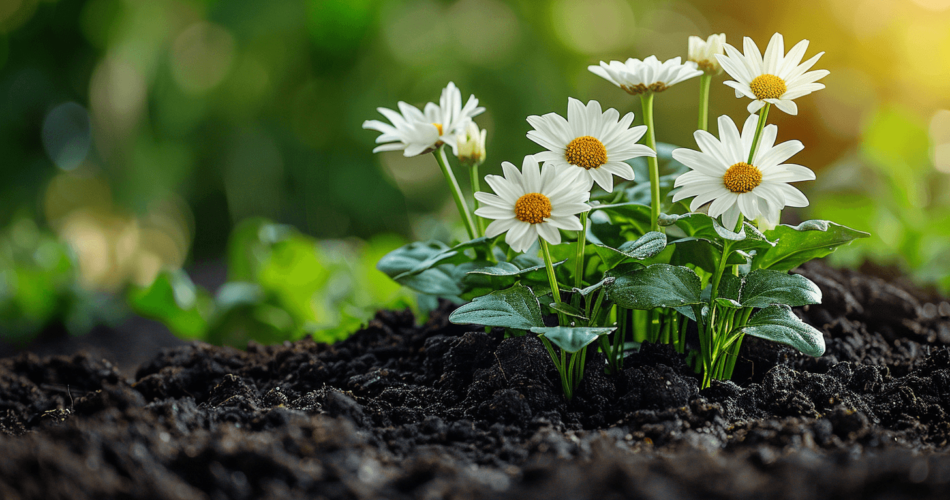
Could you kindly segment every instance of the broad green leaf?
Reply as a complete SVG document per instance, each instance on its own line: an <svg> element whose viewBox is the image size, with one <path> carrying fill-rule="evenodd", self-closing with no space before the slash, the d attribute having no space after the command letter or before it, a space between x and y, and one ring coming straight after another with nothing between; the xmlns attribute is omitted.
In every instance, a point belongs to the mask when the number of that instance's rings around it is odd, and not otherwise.
<svg viewBox="0 0 950 500"><path fill-rule="evenodd" d="M658 254L666 247L667 239L664 233L651 231L633 241L628 241L624 243L617 248L612 248L606 245L600 244L595 244L595 249L604 261L608 268L612 268L617 264L627 258L642 260Z"/></svg>
<svg viewBox="0 0 950 500"><path fill-rule="evenodd" d="M526 330L543 325L539 301L529 288L520 284L516 284L512 287L504 290L493 292L485 296L479 297L455 310L450 316L449 321L456 324L471 324L521 329Z"/></svg>
<svg viewBox="0 0 950 500"><path fill-rule="evenodd" d="M376 265L377 269L388 275L389 277L394 278L404 273L410 272L417 267L421 263L450 249L446 244L433 240L432 241L411 243L386 254Z"/></svg>
<svg viewBox="0 0 950 500"><path fill-rule="evenodd" d="M821 303L822 294L818 286L803 276L779 271L758 269L751 272L744 278L741 290L740 301L742 306L747 307L765 308L773 304L782 304L794 307Z"/></svg>
<svg viewBox="0 0 950 500"><path fill-rule="evenodd" d="M574 317L585 320L589 319L585 315L583 311L578 308L573 306L566 302L556 303L553 302L548 305L553 310Z"/></svg>
<svg viewBox="0 0 950 500"><path fill-rule="evenodd" d="M691 270L685 267L662 264L655 264L645 268L619 275L613 283L606 287L610 299L619 305L631 309L652 309L658 307L678 307L701 303L701 279Z"/></svg>
<svg viewBox="0 0 950 500"><path fill-rule="evenodd" d="M534 327L529 330L532 332L544 336L555 345L561 349L569 353L576 353L596 340L600 336L608 334L616 329L615 327L559 327Z"/></svg>
<svg viewBox="0 0 950 500"><path fill-rule="evenodd" d="M793 269L806 262L829 255L839 246L847 244L855 239L869 237L869 233L858 231L826 220L810 220L795 226L781 225L765 233L767 237L776 242L776 247L766 250L759 250L753 261L753 268L771 269L778 271L787 271Z"/></svg>
<svg viewBox="0 0 950 500"><path fill-rule="evenodd" d="M649 206L637 203L618 203L612 204L594 205L590 213L590 228L588 238L591 243L607 245L618 244L627 240L626 234L642 235L650 231L651 223L651 211Z"/></svg>
<svg viewBox="0 0 950 500"><path fill-rule="evenodd" d="M718 220L701 213L688 213L680 215L659 214L658 224L665 227L674 226L678 227L684 231L687 236L707 239L713 241L727 240L732 241L740 241L746 238L746 234L742 229L738 234L723 227Z"/></svg>
<svg viewBox="0 0 950 500"><path fill-rule="evenodd" d="M809 356L818 357L824 353L825 345L822 332L803 322L794 315L790 307L785 305L771 305L755 313L746 325L732 333L741 333L788 345Z"/></svg>
<svg viewBox="0 0 950 500"><path fill-rule="evenodd" d="M745 305L739 302L743 280L731 274L726 273L722 277L718 287L716 300L721 304L737 308Z"/></svg>
<svg viewBox="0 0 950 500"><path fill-rule="evenodd" d="M513 263L505 262L501 262L497 264L489 267L483 267L469 272L469 274L478 274L490 276L520 276L545 269L545 264L535 265L530 267L522 268ZM561 261L552 263L552 267L557 267L568 261L566 259ZM518 262L516 258L515 262Z"/></svg>

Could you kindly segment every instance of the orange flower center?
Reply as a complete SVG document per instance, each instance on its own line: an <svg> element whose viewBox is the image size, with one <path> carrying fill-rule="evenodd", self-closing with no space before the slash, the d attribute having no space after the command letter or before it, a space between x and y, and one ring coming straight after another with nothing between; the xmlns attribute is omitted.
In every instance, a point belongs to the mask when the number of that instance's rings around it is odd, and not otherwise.
<svg viewBox="0 0 950 500"><path fill-rule="evenodd" d="M756 77L750 84L751 90L758 100L771 99L778 99L787 92L787 87L785 81L778 77L770 74L764 74Z"/></svg>
<svg viewBox="0 0 950 500"><path fill-rule="evenodd" d="M596 138L589 136L583 136L574 139L565 147L565 159L571 164L588 169L597 168L607 163L607 152L605 146Z"/></svg>
<svg viewBox="0 0 950 500"><path fill-rule="evenodd" d="M552 210L552 206L548 197L539 193L530 193L522 196L516 201L514 209L516 218L521 221L533 224L537 224L542 223L545 219L550 217Z"/></svg>
<svg viewBox="0 0 950 500"><path fill-rule="evenodd" d="M729 167L723 177L723 182L726 188L732 192L737 194L748 193L761 184L762 178L762 172L756 167L743 162L739 162Z"/></svg>
<svg viewBox="0 0 950 500"><path fill-rule="evenodd" d="M443 125L439 123L431 123L437 128L439 135L439 136L443 135Z"/></svg>

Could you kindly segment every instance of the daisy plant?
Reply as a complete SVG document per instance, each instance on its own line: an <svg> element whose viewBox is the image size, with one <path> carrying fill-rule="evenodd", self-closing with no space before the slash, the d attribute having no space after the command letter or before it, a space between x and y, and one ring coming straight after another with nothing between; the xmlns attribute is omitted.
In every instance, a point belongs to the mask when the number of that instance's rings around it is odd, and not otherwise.
<svg viewBox="0 0 950 500"><path fill-rule="evenodd" d="M808 198L793 184L816 179L812 169L788 162L805 147L798 139L779 141L778 126L766 124L770 104L790 114L797 112L793 100L817 89L825 71L808 71L818 56L801 65L807 42L800 43L785 55L780 34L773 38L763 58L747 39L745 56L726 44L722 34L690 41L690 62L677 58L662 63L654 57L593 65L589 70L642 99L645 126L633 126L634 115L569 98L566 117L553 113L527 117L532 128L526 136L543 150L515 165L504 161L500 174L483 178L490 191L481 192L477 171L472 171L477 218L491 220L481 236L450 245L439 241L415 242L385 255L376 266L394 280L420 293L420 304L432 304L437 297L460 305L449 317L450 322L505 329L506 336L536 335L549 354L568 400L581 393L585 370L598 369L615 376L624 369L624 358L644 342L669 343L701 374L703 388L732 375L746 334L790 345L807 355L820 356L824 350L823 333L799 320L792 308L821 302L821 289L792 269L867 234L829 221L811 220L794 226L779 224L783 208L808 206ZM450 147L465 166L476 168L484 159L484 133L470 119L481 110L473 100L463 108L451 85L438 109L449 111L425 116L400 102L401 115L387 110L392 125L369 121L367 127L382 131L383 149L402 149L408 155ZM700 74L701 96L708 96L709 79L721 68L735 79L726 83L743 96L754 98L740 129L730 116L719 117L717 136L705 131L706 97L701 97L700 125L694 136L696 147L679 148L654 141L652 95ZM454 124L452 138L431 123ZM697 343L686 338L691 323L699 333Z"/></svg>

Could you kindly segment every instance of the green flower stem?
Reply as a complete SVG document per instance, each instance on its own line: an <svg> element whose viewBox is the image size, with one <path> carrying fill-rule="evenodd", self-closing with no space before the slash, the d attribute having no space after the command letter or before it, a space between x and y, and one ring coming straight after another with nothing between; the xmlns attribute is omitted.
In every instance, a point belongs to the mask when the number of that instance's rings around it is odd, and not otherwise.
<svg viewBox="0 0 950 500"><path fill-rule="evenodd" d="M579 232L577 242L575 269L575 288L582 288L583 283L584 265L584 257L586 242L586 233L588 221L588 216L587 212L582 212L580 215L580 220L582 228Z"/></svg>
<svg viewBox="0 0 950 500"><path fill-rule="evenodd" d="M708 130L708 117L709 97L712 75L704 74L700 79L700 97L699 106L698 129L704 131Z"/></svg>
<svg viewBox="0 0 950 500"><path fill-rule="evenodd" d="M542 238L539 238L547 272L549 283L554 301L557 304L561 304L561 300L559 288L553 266L553 263L547 241ZM559 323L562 326L568 326L564 316L560 311L558 311Z"/></svg>
<svg viewBox="0 0 950 500"><path fill-rule="evenodd" d="M478 164L476 163L470 167L471 179L471 186L473 197L473 218L475 222L478 236L484 236L485 232L485 228L483 219L474 214L474 211L479 208L479 204L478 200L474 198L474 193L479 192L480 190L480 178L478 170Z"/></svg>
<svg viewBox="0 0 950 500"><path fill-rule="evenodd" d="M446 180L449 184L459 212L465 225L470 239L476 239L478 234L473 220L466 203L457 180L448 162L445 152L445 146L442 145L433 153L442 170Z"/></svg>
<svg viewBox="0 0 950 500"><path fill-rule="evenodd" d="M660 212L660 193L658 159L655 156L647 158L650 171L651 195L651 231L658 231L665 232L665 228L661 228L658 224L658 219ZM646 135L646 145L656 152L655 129L653 114L653 106L654 92L647 92L640 95L644 122L648 128Z"/></svg>
<svg viewBox="0 0 950 500"><path fill-rule="evenodd" d="M766 103L764 107L760 111L756 131L754 136L747 163L751 166L755 155L755 154L761 135L761 133L767 121L767 118L771 104Z"/></svg>

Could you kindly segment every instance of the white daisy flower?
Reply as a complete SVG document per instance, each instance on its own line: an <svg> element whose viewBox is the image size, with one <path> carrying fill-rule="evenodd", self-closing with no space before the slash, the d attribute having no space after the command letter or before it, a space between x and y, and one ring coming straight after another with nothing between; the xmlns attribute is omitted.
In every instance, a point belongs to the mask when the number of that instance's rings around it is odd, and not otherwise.
<svg viewBox="0 0 950 500"><path fill-rule="evenodd" d="M541 116L528 116L527 121L535 128L527 133L528 138L549 150L536 155L537 159L560 169L575 167L583 169L581 174L589 190L595 182L608 192L613 190L613 174L630 181L635 177L631 166L623 161L642 156L655 156L655 152L647 146L637 143L647 131L646 125L629 128L635 114L629 113L621 119L618 111L612 108L603 113L600 103L592 100L585 106L578 100L569 97L567 120L554 112Z"/></svg>
<svg viewBox="0 0 950 500"><path fill-rule="evenodd" d="M697 64L689 61L682 63L680 56L661 63L654 55L642 60L631 58L624 63L619 61L611 61L609 64L601 61L599 66L594 65L587 67L591 72L606 79L632 95L638 95L648 91L661 92L679 82L701 75L703 72L697 69Z"/></svg>
<svg viewBox="0 0 950 500"><path fill-rule="evenodd" d="M484 112L484 107L478 107L478 99L471 95L463 108L460 90L451 81L442 92L439 105L429 102L424 109L424 113L416 107L401 101L397 104L401 113L385 108L377 108L392 124L388 124L377 120L365 120L362 128L376 130L382 133L375 142L379 144L372 152L403 150L405 156L409 157L429 152L443 143L451 146L453 153L457 153L457 134L462 133L474 116Z"/></svg>
<svg viewBox="0 0 950 500"><path fill-rule="evenodd" d="M717 59L725 70L735 81L728 81L724 83L735 89L737 99L744 96L754 100L747 108L750 113L755 113L767 103L773 104L787 114L797 115L797 106L793 100L826 87L816 81L828 75L830 71L824 70L808 71L825 52L820 53L805 62L801 62L810 41L802 40L785 55L784 42L781 34L776 33L771 39L763 57L755 43L748 37L744 38L744 55L729 44L724 45L727 55L716 55Z"/></svg>
<svg viewBox="0 0 950 500"><path fill-rule="evenodd" d="M536 157L525 156L521 172L510 161L502 164L504 176L489 175L484 178L496 194L476 192L474 197L483 205L475 212L478 216L495 220L486 228L485 235L491 238L507 232L505 240L515 252L525 252L537 241L539 236L551 244L558 245L561 241L560 229L578 231L584 229L576 214L589 211L589 191L584 189L576 170L560 169L546 165L542 171Z"/></svg>
<svg viewBox="0 0 950 500"><path fill-rule="evenodd" d="M689 209L694 212L707 203L712 202L708 209L708 215L712 217L722 216L722 225L731 230L736 227L740 213L748 220L754 220L762 216L770 220L785 206L802 207L809 205L808 199L796 188L788 183L815 179L814 171L802 166L782 163L803 149L802 142L795 140L774 145L778 129L774 124L764 127L752 164L747 163L759 117L752 114L745 122L741 135L733 121L727 115L719 118L720 139L705 131L699 130L693 133L701 152L683 148L672 151L673 158L693 170L676 178L675 187L681 188L674 194L673 202L694 196Z"/></svg>
<svg viewBox="0 0 950 500"><path fill-rule="evenodd" d="M721 66L715 56L724 53L724 47L726 39L725 34L711 34L706 41L699 37L691 35L688 39L688 60L697 64L698 68L707 74L719 74L722 70Z"/></svg>

